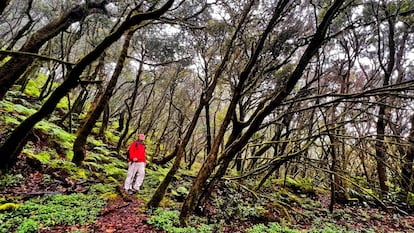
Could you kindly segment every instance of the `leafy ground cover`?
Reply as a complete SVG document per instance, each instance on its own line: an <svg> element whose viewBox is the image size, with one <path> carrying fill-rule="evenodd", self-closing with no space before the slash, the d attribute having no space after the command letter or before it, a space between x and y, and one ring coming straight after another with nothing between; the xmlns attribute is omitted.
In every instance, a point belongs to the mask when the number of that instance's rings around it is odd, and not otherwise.
<svg viewBox="0 0 414 233"><path fill-rule="evenodd" d="M156 188L168 171L168 167L148 165L143 190L138 194L129 197L122 192L122 184L125 177L127 165L123 157L113 152L117 136L116 132L109 130L106 142L92 136L88 141L87 157L81 169L71 163L71 145L75 137L53 121L53 117L48 120L36 126L28 144L19 158L17 165L8 173L0 177L0 232L172 232L245 232L249 233L266 232L414 232L414 218L412 213L392 207L386 211L369 202L356 202L351 205L335 205L333 213L328 212L329 195L322 190L315 190L310 184L312 180L287 178L283 180L276 179L270 180L258 191L254 191L255 180L236 181L228 179L223 180L214 187L197 213L191 220L190 227L180 228L178 218L181 204L192 182L200 164L195 164L192 171L180 170L158 210L145 210L145 204L151 197ZM20 99L18 105L6 100L0 102L0 143L10 133L9 129L14 127L38 105Z"/></svg>
<svg viewBox="0 0 414 233"><path fill-rule="evenodd" d="M14 170L14 175L5 175L1 180L0 219L1 223L0 232L250 232L408 232L414 232L414 216L406 215L391 210L388 212L368 206L354 205L355 206L336 205L335 210L332 214L326 209L330 199L325 195L321 195L310 197L303 195L298 195L288 189L283 189L266 194L261 197L234 182L221 182L215 189L205 206L204 211L199 212L200 216L193 218L191 226L186 228L180 228L178 219L180 202L171 194L163 203L164 207L150 211L145 209L145 201L155 188L147 185L164 173L160 168L160 175L154 171L148 172L147 183L142 193L123 198L114 185L94 182L90 180L79 181L71 180L70 173L60 169L52 169L45 167L43 171L34 170L20 162L20 168ZM270 202L276 196L280 202ZM183 187L181 182L174 187Z"/></svg>

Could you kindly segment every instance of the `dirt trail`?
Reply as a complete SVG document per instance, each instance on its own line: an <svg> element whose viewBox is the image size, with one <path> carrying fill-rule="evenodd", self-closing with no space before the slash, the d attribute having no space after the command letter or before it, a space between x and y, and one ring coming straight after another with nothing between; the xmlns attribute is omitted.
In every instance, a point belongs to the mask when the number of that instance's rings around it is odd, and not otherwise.
<svg viewBox="0 0 414 233"><path fill-rule="evenodd" d="M154 232L162 232L147 224L146 221L147 216L143 212L143 204L140 200L133 196L132 196L130 202L125 202L122 198L118 198L109 201L102 211L101 214L93 226L93 232L106 233L110 233L115 232L117 233L130 232L138 233L143 232L147 233Z"/></svg>

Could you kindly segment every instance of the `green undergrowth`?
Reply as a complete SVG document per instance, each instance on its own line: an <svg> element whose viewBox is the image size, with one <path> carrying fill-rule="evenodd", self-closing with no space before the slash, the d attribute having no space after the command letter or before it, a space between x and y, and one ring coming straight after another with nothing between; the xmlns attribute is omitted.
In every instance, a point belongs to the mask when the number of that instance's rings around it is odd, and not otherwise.
<svg viewBox="0 0 414 233"><path fill-rule="evenodd" d="M33 198L21 204L16 208L4 212L0 212L0 222L3 222L0 226L0 233L6 233L11 232L24 233L37 232L41 229L59 225L83 225L94 222L101 209L106 202L105 199L93 194L73 194L67 195L58 194L54 195L46 195L39 198Z"/></svg>
<svg viewBox="0 0 414 233"><path fill-rule="evenodd" d="M319 233L342 232L374 232L374 230L352 231L351 224L345 228L333 224L337 218L351 223L355 213L339 210L329 213L315 197L325 191L317 188L316 181L309 177L301 178L288 177L267 180L257 192L258 179L233 180L227 177L215 185L201 209L199 216L192 216L188 227L183 228L179 226L179 211L197 173L201 167L201 163L197 162L190 169L180 169L173 179L158 209L148 211L148 223L165 232L227 232L228 228L234 231L251 233L260 232L302 232ZM114 147L119 139L116 122L109 124L104 139L96 137L100 124L95 127L93 134L88 137L86 156L81 168L70 162L73 157L72 146L76 137L75 133L70 133L58 123L62 116L53 114L49 118L36 124L29 141L23 151L24 155L39 164L39 170L49 168L74 184L84 185L88 194L48 195L23 201L19 199L0 199L0 232L37 232L42 229L58 225L85 225L93 222L107 199L116 198L117 188L123 184L128 166L122 149L120 156L116 153ZM22 121L35 112L41 106L32 99L19 98L15 90L7 94L16 97L15 104L8 100L0 100L0 133L6 135ZM163 166L147 163L146 176L140 191L135 197L147 203L171 168L171 162ZM0 180L0 187L23 187L28 181L27 174L5 174ZM25 93L33 98L38 96L38 83L30 81ZM46 186L59 184L48 174L42 174L42 180ZM374 216L360 211L361 221L380 219L382 215ZM364 200L369 200L369 190L355 190L365 195ZM57 106L65 111L66 98ZM407 198L409 203L414 203L414 195L410 193ZM147 148L148 154L154 152L150 141ZM302 229L301 223L308 224L309 230ZM358 184L364 181L355 180Z"/></svg>
<svg viewBox="0 0 414 233"><path fill-rule="evenodd" d="M152 212L148 212L149 216L147 222L157 228L167 232L182 233L208 233L213 232L214 226L206 224L205 219L201 218L196 218L192 220L188 227L180 227L179 216L179 210L173 210L158 208Z"/></svg>
<svg viewBox="0 0 414 233"><path fill-rule="evenodd" d="M257 224L251 227L247 228L245 232L248 233L355 233L360 232L369 233L373 233L376 231L369 229L362 231L357 231L347 230L343 228L339 227L337 227L331 224L327 224L323 229L315 229L307 230L293 229L286 226L283 226L278 223L273 222L266 225L264 224Z"/></svg>

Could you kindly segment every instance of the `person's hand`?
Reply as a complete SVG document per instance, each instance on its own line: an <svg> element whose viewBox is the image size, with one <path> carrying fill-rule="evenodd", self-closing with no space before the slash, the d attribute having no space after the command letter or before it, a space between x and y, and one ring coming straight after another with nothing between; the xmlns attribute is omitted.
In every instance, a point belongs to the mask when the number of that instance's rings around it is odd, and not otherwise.
<svg viewBox="0 0 414 233"><path fill-rule="evenodd" d="M137 158L133 158L133 161L136 162L137 162Z"/></svg>

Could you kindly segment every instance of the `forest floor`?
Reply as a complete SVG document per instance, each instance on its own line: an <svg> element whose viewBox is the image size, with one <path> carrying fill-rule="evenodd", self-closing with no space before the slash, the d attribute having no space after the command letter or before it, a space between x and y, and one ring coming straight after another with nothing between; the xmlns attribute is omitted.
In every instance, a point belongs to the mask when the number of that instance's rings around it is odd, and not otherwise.
<svg viewBox="0 0 414 233"><path fill-rule="evenodd" d="M105 207L102 210L98 218L94 224L83 226L58 226L40 231L44 233L72 232L77 231L87 232L104 233L128 233L132 232L137 233L142 233L163 232L146 223L147 216L144 211L140 211L143 205L142 201L133 197L130 201L126 201L121 198L117 198L109 201Z"/></svg>
<svg viewBox="0 0 414 233"><path fill-rule="evenodd" d="M354 230L360 232L374 232L371 230L364 231L364 229L375 229L375 232L414 232L414 215L407 214L391 209L387 212L374 207L357 205L352 206L344 205L335 205L336 212L333 214L328 214L329 196L319 195L313 200L321 204L310 212L299 205L293 205L290 211L296 214L295 219L292 225L297 229L306 230L314 228L317 225L322 226L325 219L336 226L340 226L350 230ZM146 222L150 217L145 210L145 204L139 194L126 196L118 195L114 198L110 199L107 203L101 210L96 221L82 226L78 225L72 226L57 226L42 228L38 231L44 233L59 232L96 232L109 233L116 232L120 233L125 232L164 232ZM25 166L18 172L27 174L27 182L23 183L19 186L7 187L2 187L1 194L9 197L21 195L25 200L46 194L56 194L60 193L65 194L80 192L86 193L85 190L88 190L88 183L80 184L72 184L62 172L62 170L44 170L41 172L47 172L54 177L59 177L61 181L55 180L45 184L42 178L44 174L36 170L32 170ZM263 223L267 223L261 219L250 219L246 221L233 221L217 232L245 232L244 230L254 224Z"/></svg>

